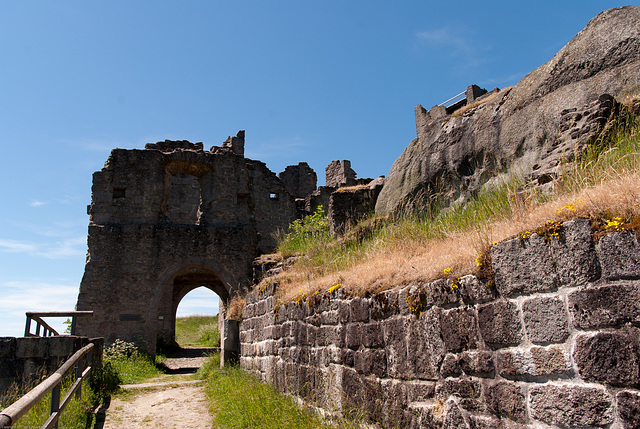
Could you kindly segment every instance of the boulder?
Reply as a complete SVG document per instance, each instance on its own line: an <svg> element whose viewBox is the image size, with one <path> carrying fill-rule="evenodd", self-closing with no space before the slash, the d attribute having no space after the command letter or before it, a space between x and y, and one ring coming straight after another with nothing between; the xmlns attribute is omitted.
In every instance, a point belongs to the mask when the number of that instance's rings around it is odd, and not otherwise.
<svg viewBox="0 0 640 429"><path fill-rule="evenodd" d="M541 184L553 179L559 163L579 155L583 145L592 142L596 134L606 127L606 119L618 109L612 98L620 101L640 89L640 7L629 6L607 10L596 17L548 62L527 75L515 86L483 97L467 107L464 113L450 115L443 106L435 106L429 111L418 105L415 110L417 136L394 163L376 205L376 215L386 215L433 199L435 193L448 202L463 201L482 188L498 185L515 173Z"/></svg>

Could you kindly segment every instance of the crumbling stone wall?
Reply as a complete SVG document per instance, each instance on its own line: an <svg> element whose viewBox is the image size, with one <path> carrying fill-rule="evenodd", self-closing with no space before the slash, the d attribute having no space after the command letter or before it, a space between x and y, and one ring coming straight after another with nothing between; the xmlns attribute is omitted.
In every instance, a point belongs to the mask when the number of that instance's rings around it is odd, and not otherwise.
<svg viewBox="0 0 640 429"><path fill-rule="evenodd" d="M334 160L325 168L326 180L326 186L329 187L338 188L344 186L351 186L356 185L356 172L351 167L351 162L348 160L341 160L343 161Z"/></svg>
<svg viewBox="0 0 640 429"><path fill-rule="evenodd" d="M331 235L342 235L349 224L355 225L360 220L364 218L368 215L374 213L376 200L384 184L384 178L380 177L366 185L362 185L351 188L343 188L335 190L330 196L329 205L327 216Z"/></svg>
<svg viewBox="0 0 640 429"><path fill-rule="evenodd" d="M70 336L57 336L53 337L0 337L0 393L7 389L13 382L27 386L28 382L39 381L40 377L52 373L76 352L91 342L95 344L97 349L92 355L94 368L99 367L102 357L102 349L104 340L100 338L89 339L84 337Z"/></svg>
<svg viewBox="0 0 640 429"><path fill-rule="evenodd" d="M93 174L92 200L88 210L90 217L87 262L78 297L77 310L94 310L94 317L78 320L77 333L88 336L104 336L108 344L118 338L137 343L151 353L155 353L157 340L170 345L174 343L175 315L180 300L193 289L204 286L218 294L223 304L252 281L252 260L260 254L271 252L276 244L272 234L279 229L285 230L296 217L295 203L282 182L261 162L244 158L244 131L224 141L222 146L204 150L202 144L183 141L165 141L147 145L144 150L114 149L102 170Z"/></svg>
<svg viewBox="0 0 640 429"><path fill-rule="evenodd" d="M278 303L273 284L248 294L240 328L242 367L253 371L278 389L313 400L330 411L365 413L384 427L466 428L487 427L640 427L640 243L633 232L614 232L594 241L589 221L580 219L564 223L560 236L542 237L534 233L495 245L490 252L496 285L491 287L473 276L442 279L428 284L393 289L370 296L345 297L340 288L299 302Z"/></svg>
<svg viewBox="0 0 640 429"><path fill-rule="evenodd" d="M297 165L287 166L284 171L278 174L278 176L283 182L289 193L297 199L303 199L307 197L316 190L317 182L317 176L314 170L305 162L301 162Z"/></svg>

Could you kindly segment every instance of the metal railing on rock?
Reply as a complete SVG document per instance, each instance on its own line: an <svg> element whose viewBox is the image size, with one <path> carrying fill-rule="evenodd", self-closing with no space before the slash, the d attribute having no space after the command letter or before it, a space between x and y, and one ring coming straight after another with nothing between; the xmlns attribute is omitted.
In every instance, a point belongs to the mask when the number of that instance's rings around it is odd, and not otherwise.
<svg viewBox="0 0 640 429"><path fill-rule="evenodd" d="M466 98L466 90L455 96L439 104L438 105L438 106L442 106L446 108L448 108L458 103Z"/></svg>
<svg viewBox="0 0 640 429"><path fill-rule="evenodd" d="M0 412L0 428L7 428L13 425L51 391L50 416L40 429L58 428L58 419L74 395L79 399L81 396L81 387L83 382L88 376L92 369L91 363L92 353L95 347L93 342L78 351L69 359L54 373L11 405ZM75 381L62 400L60 398L62 382L66 376L75 366Z"/></svg>

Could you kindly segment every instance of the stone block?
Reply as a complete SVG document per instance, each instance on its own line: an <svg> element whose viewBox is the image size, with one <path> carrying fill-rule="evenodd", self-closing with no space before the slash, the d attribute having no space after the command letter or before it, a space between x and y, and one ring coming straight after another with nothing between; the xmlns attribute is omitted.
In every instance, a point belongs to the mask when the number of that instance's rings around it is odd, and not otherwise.
<svg viewBox="0 0 640 429"><path fill-rule="evenodd" d="M564 377L572 373L570 358L564 350L556 346L549 347L533 347L527 350L517 349L507 349L498 351L497 356L499 374L503 377L513 379L538 379L541 377L552 378Z"/></svg>
<svg viewBox="0 0 640 429"><path fill-rule="evenodd" d="M473 275L468 275L460 278L460 290L459 292L465 304L475 304L490 301L495 299L497 295L495 289L490 288L485 284L481 282Z"/></svg>
<svg viewBox="0 0 640 429"><path fill-rule="evenodd" d="M372 296L370 303L370 316L372 320L383 320L399 313L398 300L398 295L397 291L383 291Z"/></svg>
<svg viewBox="0 0 640 429"><path fill-rule="evenodd" d="M351 308L349 301L343 300L342 299L337 301L338 303L338 317L339 323L344 324L348 323L350 319L349 320L350 316Z"/></svg>
<svg viewBox="0 0 640 429"><path fill-rule="evenodd" d="M364 347L369 348L378 348L383 346L384 342L383 333L381 325L378 321L373 323L369 323L361 325L361 343Z"/></svg>
<svg viewBox="0 0 640 429"><path fill-rule="evenodd" d="M359 374L369 375L373 374L380 378L384 377L386 370L386 354L384 350L380 350L362 349L363 350L356 351L354 355L354 367Z"/></svg>
<svg viewBox="0 0 640 429"><path fill-rule="evenodd" d="M568 296L569 309L573 319L574 326L581 329L594 329L606 327L617 327L629 322L639 324L640 320L640 281L630 283L614 284L593 288L589 288L576 291Z"/></svg>
<svg viewBox="0 0 640 429"><path fill-rule="evenodd" d="M535 375L538 376L549 377L553 376L555 377L571 375L573 371L571 366L570 357L564 350L556 346L552 346L550 347L532 347L530 350L531 356L535 370Z"/></svg>
<svg viewBox="0 0 640 429"><path fill-rule="evenodd" d="M15 358L47 358L48 348L47 338L41 337L21 337L16 339L16 351Z"/></svg>
<svg viewBox="0 0 640 429"><path fill-rule="evenodd" d="M516 304L512 302L504 300L499 300L494 302L478 306L478 319L480 331L485 343L491 347L501 347L515 345L519 344L523 338L522 325L520 321L519 312Z"/></svg>
<svg viewBox="0 0 640 429"><path fill-rule="evenodd" d="M430 283L425 286L426 292L426 300L425 307L428 308L432 306L436 306L443 307L459 303L460 299L459 293L451 288L450 281L446 279L440 279Z"/></svg>
<svg viewBox="0 0 640 429"><path fill-rule="evenodd" d="M576 286L583 285L596 280L600 277L600 267L592 236L591 223L589 219L576 219L563 223L562 230L559 238L550 240L551 253L555 262L558 277L559 285L566 286Z"/></svg>
<svg viewBox="0 0 640 429"><path fill-rule="evenodd" d="M474 349L478 347L479 334L475 311L473 307L461 307L444 311L440 319L440 325L442 334L447 352L460 352L465 350Z"/></svg>
<svg viewBox="0 0 640 429"><path fill-rule="evenodd" d="M459 365L458 360L455 354L447 353L445 356L441 366L441 370L440 370L442 377L455 377L459 376L462 372Z"/></svg>
<svg viewBox="0 0 640 429"><path fill-rule="evenodd" d="M321 325L322 323L321 324L322 319L320 314L312 314L305 319L305 322L316 327Z"/></svg>
<svg viewBox="0 0 640 429"><path fill-rule="evenodd" d="M409 328L409 318L403 317L396 317L382 322L384 340L385 346L388 376L394 378L408 378L407 345L407 335Z"/></svg>
<svg viewBox="0 0 640 429"><path fill-rule="evenodd" d="M407 402L423 402L428 400L434 397L435 393L435 387L436 383L431 381L412 380L405 383L407 395Z"/></svg>
<svg viewBox="0 0 640 429"><path fill-rule="evenodd" d="M523 318L527 334L530 341L537 344L559 343L565 341L569 334L567 313L563 301L556 297L539 297L525 300L522 305Z"/></svg>
<svg viewBox="0 0 640 429"><path fill-rule="evenodd" d="M497 418L486 416L476 415L470 414L468 417L469 421L469 425L470 429L495 429L516 428L520 428L524 426L509 423L505 424L505 422Z"/></svg>
<svg viewBox="0 0 640 429"><path fill-rule="evenodd" d="M612 398L603 388L572 385L556 385L549 384L538 386L532 386L529 391L529 407L532 418L550 425L556 425L564 427L582 427L605 426L613 422L613 415Z"/></svg>
<svg viewBox="0 0 640 429"><path fill-rule="evenodd" d="M529 353L521 349L504 349L497 352L497 362L498 372L501 377L515 379L526 378L532 378L536 375L534 363Z"/></svg>
<svg viewBox="0 0 640 429"><path fill-rule="evenodd" d="M369 322L369 299L356 297L350 301L350 322Z"/></svg>
<svg viewBox="0 0 640 429"><path fill-rule="evenodd" d="M341 349L341 355L339 361L343 364L349 367L354 367L355 363L355 351L350 349Z"/></svg>
<svg viewBox="0 0 640 429"><path fill-rule="evenodd" d="M317 337L316 341L318 346L323 346L334 345L337 343L339 335L337 327L333 326L321 326L318 331Z"/></svg>
<svg viewBox="0 0 640 429"><path fill-rule="evenodd" d="M640 428L640 392L626 391L622 391L617 394L617 413L624 429Z"/></svg>
<svg viewBox="0 0 640 429"><path fill-rule="evenodd" d="M640 358L639 329L635 328L628 329L612 332L599 332L594 335L585 334L577 336L575 344L574 358L580 374L585 381L604 383L618 387L629 387L640 388Z"/></svg>
<svg viewBox="0 0 640 429"><path fill-rule="evenodd" d="M0 358L13 358L15 353L16 337L0 337Z"/></svg>
<svg viewBox="0 0 640 429"><path fill-rule="evenodd" d="M476 380L465 378L448 378L436 384L435 396L438 401L443 402L447 401L452 396L458 396L458 402L464 410L473 411L484 411L485 407L481 401L482 389L480 383Z"/></svg>
<svg viewBox="0 0 640 429"><path fill-rule="evenodd" d="M336 310L330 310L321 313L321 324L324 325L337 325L339 320L338 315L338 311Z"/></svg>
<svg viewBox="0 0 640 429"><path fill-rule="evenodd" d="M483 377L492 377L494 373L494 365L491 352L485 351L465 351L460 355L459 362L460 368L468 375Z"/></svg>
<svg viewBox="0 0 640 429"><path fill-rule="evenodd" d="M498 416L505 417L520 423L526 423L527 419L527 413L526 400L521 388L517 383L503 381L495 383L493 382L485 384L484 389L484 398L488 411Z"/></svg>
<svg viewBox="0 0 640 429"><path fill-rule="evenodd" d="M305 323L298 321L292 328L292 335L294 344L298 345L303 344L307 344L307 339L308 327Z"/></svg>
<svg viewBox="0 0 640 429"><path fill-rule="evenodd" d="M362 344L362 323L349 323L345 328L345 336L346 346L354 350L358 349Z"/></svg>
<svg viewBox="0 0 640 429"><path fill-rule="evenodd" d="M531 294L537 292L551 291L558 287L558 278L555 263L549 246L544 239L533 232L528 239L522 240L517 238L494 245L491 249L492 268L495 276L496 288L501 296L510 297L522 294Z"/></svg>
<svg viewBox="0 0 640 429"><path fill-rule="evenodd" d="M434 307L420 315L419 319L416 320L410 319L409 332L407 346L407 364L410 377L420 379L430 379L434 380L438 378L438 370L445 354L445 349L441 331L441 309Z"/></svg>
<svg viewBox="0 0 640 429"><path fill-rule="evenodd" d="M306 341L301 344L312 346L316 345L316 341L318 329L320 329L315 326L311 325L306 325L307 327L307 336Z"/></svg>
<svg viewBox="0 0 640 429"><path fill-rule="evenodd" d="M268 339L279 339L281 336L281 332L280 334L281 329L280 325L273 325L266 328L265 329L265 337Z"/></svg>
<svg viewBox="0 0 640 429"><path fill-rule="evenodd" d="M66 357L71 355L81 348L80 343L78 337L64 336L58 336L56 337L52 337L48 339L49 344L49 348L48 355L51 357Z"/></svg>
<svg viewBox="0 0 640 429"><path fill-rule="evenodd" d="M635 279L640 278L640 246L634 233L629 231L622 232L613 232L602 237L596 246L597 253L599 258L602 271L602 276L608 280L629 279Z"/></svg>
<svg viewBox="0 0 640 429"><path fill-rule="evenodd" d="M444 415L442 429L470 429L470 426L462 411L457 403L452 398L445 403L444 410Z"/></svg>

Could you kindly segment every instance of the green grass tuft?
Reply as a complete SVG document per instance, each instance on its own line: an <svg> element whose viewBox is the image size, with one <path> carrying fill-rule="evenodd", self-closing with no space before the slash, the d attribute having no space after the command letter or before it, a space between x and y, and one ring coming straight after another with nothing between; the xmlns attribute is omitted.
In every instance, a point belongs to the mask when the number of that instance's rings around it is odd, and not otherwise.
<svg viewBox="0 0 640 429"><path fill-rule="evenodd" d="M250 428L279 429L330 428L334 427L351 428L359 427L354 423L343 421L339 422L337 426L332 426L325 422L312 411L300 408L288 397L237 366L219 368L219 355L214 355L198 373L206 380L206 392L211 404L210 409L214 419L213 428L237 429Z"/></svg>

